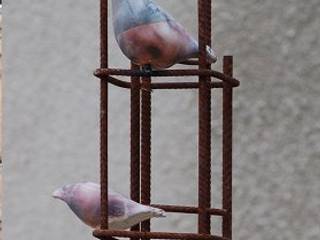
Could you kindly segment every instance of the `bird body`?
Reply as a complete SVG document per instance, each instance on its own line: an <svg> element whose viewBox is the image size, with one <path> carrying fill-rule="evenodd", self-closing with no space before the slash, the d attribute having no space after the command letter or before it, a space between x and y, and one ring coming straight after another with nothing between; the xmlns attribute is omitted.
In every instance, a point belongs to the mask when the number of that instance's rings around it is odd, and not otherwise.
<svg viewBox="0 0 320 240"><path fill-rule="evenodd" d="M53 192L53 197L62 200L67 203L71 210L86 224L94 228L100 227L100 185L92 182L84 182L86 183L81 183L66 185ZM142 221L155 217L164 217L164 210L143 205L126 198L120 194L114 191L109 189L108 196L108 203L109 225L109 229L127 229L137 224Z"/></svg>
<svg viewBox="0 0 320 240"><path fill-rule="evenodd" d="M151 0L112 0L113 10L113 23L116 39L123 53L136 64L141 65L150 65L154 68L167 68L177 63L191 58L198 57L199 53L199 47L197 42L191 35L187 33L183 26L176 21L172 16ZM217 60L212 48L207 47L207 56L208 62L213 63Z"/></svg>

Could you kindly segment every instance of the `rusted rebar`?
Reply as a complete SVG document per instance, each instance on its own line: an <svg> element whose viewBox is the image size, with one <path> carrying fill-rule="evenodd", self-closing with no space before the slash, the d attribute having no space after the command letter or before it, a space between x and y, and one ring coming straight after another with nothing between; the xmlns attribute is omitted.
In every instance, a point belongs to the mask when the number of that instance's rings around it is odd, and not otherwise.
<svg viewBox="0 0 320 240"><path fill-rule="evenodd" d="M105 80L109 77L107 76L101 78L100 89L100 147L100 172L101 194L101 229L108 229L108 81ZM108 68L108 0L100 0L100 26L101 36L100 40L101 56L100 55L101 68Z"/></svg>
<svg viewBox="0 0 320 240"><path fill-rule="evenodd" d="M137 202L140 202L140 77L132 76L131 79L131 100L130 113L131 117L130 128L131 129L130 134L130 150L131 156L130 177L130 182L131 186L130 193L131 199ZM132 227L131 230L134 231L140 231L140 224L137 225ZM132 63L131 65L131 69L136 70L140 67ZM131 240L135 240L138 238L134 238Z"/></svg>
<svg viewBox="0 0 320 240"><path fill-rule="evenodd" d="M199 94L198 103L199 115L198 150L198 202L199 206L198 225L198 232L202 234L210 234L211 224L210 216L206 210L206 209L210 208L211 202L211 95L210 78L207 76L199 76ZM206 50L207 46L211 46L211 26L211 7L211 0L198 0L199 30L199 70L209 70L210 66L206 60Z"/></svg>
<svg viewBox="0 0 320 240"><path fill-rule="evenodd" d="M200 211L201 210L197 207L186 206L178 205L171 205L155 204L151 204L151 206L159 208L164 210L168 212L172 212L190 214L198 214ZM218 216L226 216L224 215L228 212L224 209L220 209L210 208L205 210L208 214Z"/></svg>
<svg viewBox="0 0 320 240"><path fill-rule="evenodd" d="M93 235L99 238L110 236L119 237L125 237L134 238L139 237L143 239L174 239L193 240L229 240L225 238L218 236L206 234L184 233L159 232L139 232L125 231L109 230L105 230L95 229Z"/></svg>
<svg viewBox="0 0 320 240"><path fill-rule="evenodd" d="M102 68L98 69L94 72L94 76L101 77L113 75L116 76L137 76L144 77L142 76L157 77L165 77L174 76L178 77L189 76L209 76L224 81L229 82L235 87L239 86L240 82L236 79L230 77L220 72L214 70L204 69L182 69L162 70L158 70L146 71L140 70L120 69L100 69Z"/></svg>
<svg viewBox="0 0 320 240"><path fill-rule="evenodd" d="M141 107L142 105L141 114L141 203L149 206L151 199L151 77L142 77L142 81L141 86L142 92ZM147 220L141 223L141 230L145 232L150 232L150 220Z"/></svg>
<svg viewBox="0 0 320 240"><path fill-rule="evenodd" d="M173 82L169 81L171 82L165 82L151 83L151 89L153 90L160 89L158 90L165 89L177 89L175 90L182 89L195 89L199 88L199 82ZM131 89L131 82L129 82L122 80L109 76L107 80L110 83L116 86L127 89ZM223 82L211 81L210 83L210 87L213 88L223 88L224 84L227 84ZM230 86L234 87L236 86L232 85Z"/></svg>
<svg viewBox="0 0 320 240"><path fill-rule="evenodd" d="M232 118L233 114L232 109L233 93L233 89L231 85L225 84L223 91L223 207L227 212L223 219L223 226L222 228L223 232L223 236L227 238L232 239ZM226 56L223 60L223 71L226 75L233 76L233 60L232 56Z"/></svg>
<svg viewBox="0 0 320 240"><path fill-rule="evenodd" d="M233 77L233 60L231 56L224 57L223 64L223 72L214 71L206 60L206 47L211 45L211 0L198 0L199 49L200 53L199 59L193 59L182 62L182 64L193 65L198 65L198 69L183 69L153 70L145 68L141 69L136 65L132 64L130 69L108 68L108 0L101 0L100 4L101 52L101 61L100 68L93 73L101 80L100 126L101 130L100 139L100 171L101 193L101 228L94 231L94 236L104 240L114 237L126 237L134 240L141 239L162 239L231 240L232 236L232 110L233 88L239 86L240 82ZM198 154L198 206L151 204L151 95L152 89L198 89L199 99L198 105L199 111ZM131 90L130 121L130 157L130 196L134 201L160 208L168 212L192 214L198 214L198 233L150 232L150 220L142 222L140 226L133 226L130 231L117 231L108 229L108 92L108 83ZM211 88L223 88L223 190L222 209L211 208ZM174 82L170 81L152 82L151 77L162 77L175 76L179 77L188 76L195 76L199 78L198 82ZM211 215L222 217L222 237L210 234ZM128 82L118 79L113 76L130 76L132 81ZM222 81L213 81L214 78Z"/></svg>

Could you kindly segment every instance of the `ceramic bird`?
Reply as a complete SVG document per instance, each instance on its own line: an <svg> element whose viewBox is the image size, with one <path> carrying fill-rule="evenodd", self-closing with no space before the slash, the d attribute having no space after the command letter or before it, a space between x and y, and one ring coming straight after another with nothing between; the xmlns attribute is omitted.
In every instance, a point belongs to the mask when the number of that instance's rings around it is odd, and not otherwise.
<svg viewBox="0 0 320 240"><path fill-rule="evenodd" d="M61 200L67 203L67 204L76 215L86 224L94 228L100 227L100 185L92 182L85 182L83 183L79 183L66 185L58 189L53 192L53 197ZM165 213L163 210L143 205L135 202L110 189L109 188L108 199L109 229L127 229L137 224L142 221L155 217L164 217Z"/></svg>
<svg viewBox="0 0 320 240"><path fill-rule="evenodd" d="M113 18L113 25L116 39L123 53L133 62L138 65L151 65L151 67L156 69L167 68L177 63L191 58L198 57L199 53L199 48L198 43L175 19L159 6L151 0L112 0ZM216 62L217 58L213 50L207 45L207 60L210 64Z"/></svg>

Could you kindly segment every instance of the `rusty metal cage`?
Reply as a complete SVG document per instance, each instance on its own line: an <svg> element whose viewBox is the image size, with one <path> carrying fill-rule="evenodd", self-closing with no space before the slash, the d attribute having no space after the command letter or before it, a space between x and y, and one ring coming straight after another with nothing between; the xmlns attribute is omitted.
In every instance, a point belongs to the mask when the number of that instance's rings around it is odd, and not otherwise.
<svg viewBox="0 0 320 240"><path fill-rule="evenodd" d="M94 230L93 235L100 239L113 239L113 237L124 237L134 239L192 239L205 240L232 239L232 110L233 88L239 87L239 81L233 77L233 56L224 56L223 61L223 72L214 71L206 60L206 45L211 46L211 31L212 5L211 0L198 0L198 22L199 58L195 60L188 60L181 64L198 66L199 68L159 70L148 72L141 70L139 66L131 63L131 69L114 69L108 68L108 0L100 0L101 54L101 66L93 73L100 79L101 89L100 121L101 126L100 141L100 159L101 205L101 227ZM198 127L198 206L164 205L151 205L150 187L151 183L151 99L152 91L157 89L198 89L199 98L198 103L199 118ZM131 197L134 201L164 209L165 211L198 215L198 233L151 232L150 227L150 220L143 222L127 231L112 230L108 229L108 91L108 84L112 84L129 90L131 95L131 121L130 134L131 140L130 153L131 157L130 162L130 185ZM222 209L211 208L211 88L220 88L223 92L223 111L222 115L223 121L222 178ZM154 83L151 78L156 76L165 78L171 76L181 77L186 76L196 76L200 79L195 82L165 81ZM211 215L222 216L222 236L211 235ZM130 82L119 79L118 76L131 76Z"/></svg>

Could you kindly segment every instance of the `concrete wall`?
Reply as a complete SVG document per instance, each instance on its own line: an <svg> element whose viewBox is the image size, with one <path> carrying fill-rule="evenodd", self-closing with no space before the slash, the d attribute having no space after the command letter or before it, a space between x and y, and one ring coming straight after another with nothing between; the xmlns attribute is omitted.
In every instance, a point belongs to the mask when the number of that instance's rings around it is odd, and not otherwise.
<svg viewBox="0 0 320 240"><path fill-rule="evenodd" d="M271 1L251 0L214 0L214 45L220 57L227 54L235 55L235 76L242 80L241 88L235 92L234 181L234 239L247 240L317 239L320 233L320 159L320 110L319 106L320 96L320 42L319 23L320 5L318 0L301 1L297 0ZM62 184L84 180L98 181L98 114L99 84L91 73L98 65L98 1L70 0L61 1L37 0L5 1L4 12L5 124L4 154L5 188L4 217L4 239L23 239L27 240L54 239L65 240L74 239L83 240L92 239L91 230L78 221L63 203L51 199L50 194L54 189ZM170 92L166 91L155 91L153 95L153 161L152 198L154 202L196 204L196 171L197 91ZM110 87L110 181L113 188L123 193L128 194L129 133L128 110L129 97L126 91ZM195 1L177 0L159 0L162 6L168 9L196 35ZM220 177L221 117L219 110L221 93L214 91L213 138L213 166L215 184ZM153 226L158 230L196 231L196 218L170 214L167 219L154 221ZM112 66L127 67L127 62L118 49L111 34L111 46L110 61ZM220 206L219 184L213 186L213 206ZM214 232L219 233L220 229L215 227ZM221 65L217 64L215 68L220 69Z"/></svg>

